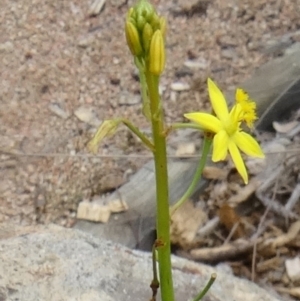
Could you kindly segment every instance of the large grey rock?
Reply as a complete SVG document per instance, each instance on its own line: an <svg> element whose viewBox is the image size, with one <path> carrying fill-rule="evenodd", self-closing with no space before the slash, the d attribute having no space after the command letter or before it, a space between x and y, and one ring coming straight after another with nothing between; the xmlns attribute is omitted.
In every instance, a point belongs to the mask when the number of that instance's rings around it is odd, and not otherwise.
<svg viewBox="0 0 300 301"><path fill-rule="evenodd" d="M45 226L21 228L4 228L0 226L0 300L37 301L51 300L60 301L66 300L95 301L132 301L149 300L151 295L149 286L151 279L151 261L149 253L137 252L111 242L97 239L90 235L77 230L67 229L51 225L46 227ZM218 277L210 292L205 300L214 301L220 300L225 301L280 301L275 297L271 296L268 292L248 281L239 279L221 269L217 270L208 266L191 262L177 257L172 257L177 301L190 300L203 286L213 272L217 272Z"/></svg>

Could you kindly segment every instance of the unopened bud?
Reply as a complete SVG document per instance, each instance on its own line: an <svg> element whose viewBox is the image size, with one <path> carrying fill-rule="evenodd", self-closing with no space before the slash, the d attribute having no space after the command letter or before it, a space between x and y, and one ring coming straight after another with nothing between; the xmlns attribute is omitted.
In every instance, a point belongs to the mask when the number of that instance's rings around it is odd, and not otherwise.
<svg viewBox="0 0 300 301"><path fill-rule="evenodd" d="M132 55L137 56L141 55L143 51L140 41L139 35L137 29L133 23L129 21L126 21L125 26L125 31L127 43L132 54Z"/></svg>
<svg viewBox="0 0 300 301"><path fill-rule="evenodd" d="M151 19L150 23L153 29L153 31L158 30L156 29L160 29L160 19L157 14L153 14L153 15Z"/></svg>
<svg viewBox="0 0 300 301"><path fill-rule="evenodd" d="M153 35L153 31L151 25L148 23L146 23L143 29L142 40L143 47L145 52L147 53L149 51L150 45L151 40Z"/></svg>
<svg viewBox="0 0 300 301"><path fill-rule="evenodd" d="M165 55L164 38L163 38L161 30L156 30L152 37L150 45L149 58L149 70L152 74L156 75L160 75L163 72L165 64Z"/></svg>
<svg viewBox="0 0 300 301"><path fill-rule="evenodd" d="M135 12L134 8L132 7L128 10L127 14L127 18L128 20L131 16L131 18L135 18L136 13Z"/></svg>
<svg viewBox="0 0 300 301"><path fill-rule="evenodd" d="M139 15L137 17L137 23L136 21L137 25L137 28L139 32L143 32L142 31L146 23L146 19L143 17L145 16Z"/></svg>
<svg viewBox="0 0 300 301"><path fill-rule="evenodd" d="M155 11L153 7L149 2L144 0L140 0L136 5L135 8L135 12L136 10L137 15L140 15L144 17L147 21L151 20L152 16L153 15Z"/></svg>

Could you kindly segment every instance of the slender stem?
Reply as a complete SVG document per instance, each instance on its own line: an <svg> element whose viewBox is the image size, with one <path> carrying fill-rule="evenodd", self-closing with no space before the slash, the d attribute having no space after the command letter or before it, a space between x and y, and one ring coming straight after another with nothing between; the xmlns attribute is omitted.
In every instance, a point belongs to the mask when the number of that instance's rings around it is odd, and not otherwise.
<svg viewBox="0 0 300 301"><path fill-rule="evenodd" d="M209 290L216 279L217 275L216 273L213 273L211 276L210 280L208 282L205 287L193 300L194 301L198 301L202 299L206 294Z"/></svg>
<svg viewBox="0 0 300 301"><path fill-rule="evenodd" d="M190 185L184 194L170 209L171 215L191 196L194 191L197 184L201 178L203 170L205 166L210 149L211 144L212 140L206 137L204 138L202 154L196 171L194 175L193 179Z"/></svg>
<svg viewBox="0 0 300 301"><path fill-rule="evenodd" d="M149 121L151 120L150 105L148 96L148 92L146 80L145 75L145 70L143 62L141 58L135 57L135 63L139 71L139 76L141 88L142 102L142 111L144 115L147 119Z"/></svg>
<svg viewBox="0 0 300 301"><path fill-rule="evenodd" d="M126 119L120 119L120 121L130 129L135 135L139 137L146 146L152 151L154 151L154 146L152 142L141 132L140 132L138 128L134 126L131 122Z"/></svg>
<svg viewBox="0 0 300 301"><path fill-rule="evenodd" d="M181 129L188 128L200 130L203 130L203 128L196 124L190 123L175 123L170 126L171 129Z"/></svg>
<svg viewBox="0 0 300 301"><path fill-rule="evenodd" d="M169 200L168 189L167 159L166 148L166 139L163 133L164 129L163 112L158 90L159 77L154 75L147 71L145 72L149 95L152 127L153 140L155 149L154 154L156 181L156 185L157 219L156 223L157 233L157 238L161 243L160 247L157 248L158 252L159 270L161 293L161 300L166 301L174 301L174 294L172 276L171 261L170 238Z"/></svg>

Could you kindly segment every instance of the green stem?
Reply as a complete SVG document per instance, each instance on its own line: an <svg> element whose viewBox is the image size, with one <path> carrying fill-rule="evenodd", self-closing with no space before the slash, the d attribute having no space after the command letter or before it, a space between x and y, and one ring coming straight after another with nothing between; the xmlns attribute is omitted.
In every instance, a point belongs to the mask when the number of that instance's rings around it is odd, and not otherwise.
<svg viewBox="0 0 300 301"><path fill-rule="evenodd" d="M155 149L154 154L156 181L156 185L157 219L156 223L157 233L157 239L160 243L160 246L156 249L158 250L159 272L161 292L161 300L166 301L174 301L174 295L172 275L171 262L170 233L169 205L168 184L167 164L166 143L165 134L163 134L164 130L163 112L158 89L159 77L154 75L147 71L145 72L148 89L150 104L152 128L153 140Z"/></svg>
<svg viewBox="0 0 300 301"><path fill-rule="evenodd" d="M216 279L217 276L216 273L213 273L211 276L211 277L204 289L192 300L194 301L198 301L202 299L206 294L209 290Z"/></svg>
<svg viewBox="0 0 300 301"><path fill-rule="evenodd" d="M202 175L203 170L205 166L210 149L212 141L211 139L205 137L204 139L203 146L202 154L196 171L194 175L193 179L190 185L184 194L180 199L180 200L175 203L170 209L171 215L191 196L194 191L196 186L200 179Z"/></svg>
<svg viewBox="0 0 300 301"><path fill-rule="evenodd" d="M120 121L130 129L135 135L139 137L146 146L152 151L154 151L154 146L150 140L142 133L140 132L138 128L134 126L131 122L126 119L120 119Z"/></svg>
<svg viewBox="0 0 300 301"><path fill-rule="evenodd" d="M148 92L145 74L145 70L143 62L141 58L135 57L135 63L139 71L139 76L141 88L142 102L142 111L147 120L149 121L151 120L150 105L148 96Z"/></svg>
<svg viewBox="0 0 300 301"><path fill-rule="evenodd" d="M200 130L203 130L203 128L196 124L190 123L175 123L170 126L171 129L181 129L188 128Z"/></svg>

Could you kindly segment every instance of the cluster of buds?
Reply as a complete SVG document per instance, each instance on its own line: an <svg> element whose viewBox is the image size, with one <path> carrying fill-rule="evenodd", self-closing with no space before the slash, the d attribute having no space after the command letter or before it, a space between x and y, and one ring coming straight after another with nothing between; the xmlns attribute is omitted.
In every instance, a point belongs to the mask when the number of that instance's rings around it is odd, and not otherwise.
<svg viewBox="0 0 300 301"><path fill-rule="evenodd" d="M143 61L148 71L155 75L159 75L163 72L165 64L165 49L164 44L166 28L166 20L158 15L152 5L146 0L140 0L135 6L129 9L126 19L125 27L126 41L133 56L137 57Z"/></svg>

